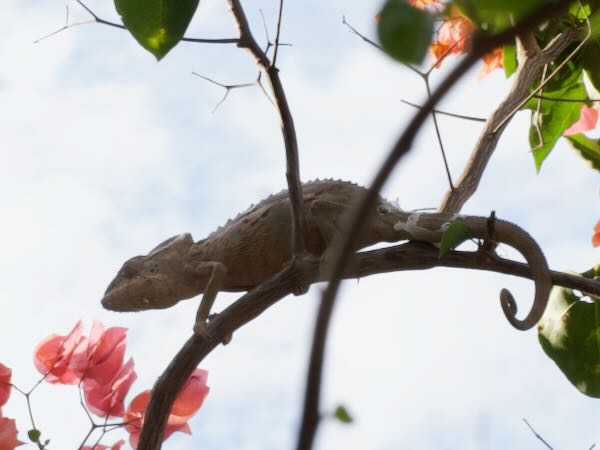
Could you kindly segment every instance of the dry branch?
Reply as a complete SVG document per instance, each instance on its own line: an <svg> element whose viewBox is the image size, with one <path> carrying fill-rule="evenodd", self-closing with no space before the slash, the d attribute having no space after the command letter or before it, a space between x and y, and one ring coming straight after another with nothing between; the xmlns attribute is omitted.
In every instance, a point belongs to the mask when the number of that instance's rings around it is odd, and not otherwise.
<svg viewBox="0 0 600 450"><path fill-rule="evenodd" d="M559 39L553 40L545 49L540 50L535 41L531 42L531 37L518 39L519 66L514 76L513 84L508 94L504 100L492 114L487 121L458 182L454 188L448 191L439 209L440 212L453 213L459 212L463 205L475 192L502 133L509 121L510 116L518 105L530 94L529 90L544 66L556 58L571 44L576 40L578 34L576 30L569 29L562 34Z"/></svg>

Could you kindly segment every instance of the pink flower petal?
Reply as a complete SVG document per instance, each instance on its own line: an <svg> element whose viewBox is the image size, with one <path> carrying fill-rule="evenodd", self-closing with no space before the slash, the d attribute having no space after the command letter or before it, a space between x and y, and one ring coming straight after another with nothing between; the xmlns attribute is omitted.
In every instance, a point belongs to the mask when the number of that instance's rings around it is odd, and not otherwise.
<svg viewBox="0 0 600 450"><path fill-rule="evenodd" d="M17 439L17 432L15 420L6 418L0 418L0 450L12 450L17 447L25 443Z"/></svg>
<svg viewBox="0 0 600 450"><path fill-rule="evenodd" d="M78 321L75 326L68 335L64 336L53 334L42 340L36 347L34 351L34 364L38 371L46 377L46 381L51 383L74 384L80 381L82 373L70 367L70 362L73 352L81 343L85 339L82 335L83 326L82 321Z"/></svg>
<svg viewBox="0 0 600 450"><path fill-rule="evenodd" d="M134 363L131 358L128 362L121 367L115 377L109 384L101 385L91 380L84 379L83 385L85 402L91 412L101 417L121 417L125 413L124 400L131 386L137 377L134 368Z"/></svg>
<svg viewBox="0 0 600 450"><path fill-rule="evenodd" d="M12 370L0 363L0 407L6 403L10 395Z"/></svg>
<svg viewBox="0 0 600 450"><path fill-rule="evenodd" d="M572 125L566 130L564 131L563 135L568 136L585 132L591 130L595 128L598 122L599 114L599 110L594 107L588 107L587 105L583 105L581 109L580 116L579 120Z"/></svg>

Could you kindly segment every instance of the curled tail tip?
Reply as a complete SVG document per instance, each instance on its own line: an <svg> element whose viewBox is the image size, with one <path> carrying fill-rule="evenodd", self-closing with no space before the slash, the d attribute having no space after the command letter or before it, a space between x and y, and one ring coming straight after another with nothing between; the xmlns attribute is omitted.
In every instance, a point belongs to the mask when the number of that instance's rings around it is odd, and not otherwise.
<svg viewBox="0 0 600 450"><path fill-rule="evenodd" d="M526 318L522 320L515 318L518 311L517 305L513 295L509 290L503 288L500 293L500 301L502 309L507 319L512 326L517 329L523 331L530 329L535 326L541 317L536 310L536 304L534 301L534 307Z"/></svg>

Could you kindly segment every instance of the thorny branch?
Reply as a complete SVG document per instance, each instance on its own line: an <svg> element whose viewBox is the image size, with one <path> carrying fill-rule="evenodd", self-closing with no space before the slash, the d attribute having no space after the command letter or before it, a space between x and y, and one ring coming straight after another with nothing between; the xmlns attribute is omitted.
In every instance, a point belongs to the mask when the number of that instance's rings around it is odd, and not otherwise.
<svg viewBox="0 0 600 450"><path fill-rule="evenodd" d="M530 30L535 26L562 12L570 3L565 0L545 5L513 26L495 35L489 36L479 33L474 34L471 50L457 66L444 80L414 117L394 146L376 176L367 194L356 209L338 252L334 259L330 282L323 294L316 321L306 383L302 422L296 450L311 450L319 421L319 404L325 347L326 339L338 289L355 239L364 224L367 212L373 206L382 187L400 158L407 153L416 134L435 105L479 58L499 46Z"/></svg>
<svg viewBox="0 0 600 450"><path fill-rule="evenodd" d="M69 17L68 6L67 9L66 22L64 26L55 31L48 34L34 41L35 44L47 38L73 27L93 23L97 23L121 29L127 29L124 25L106 20L101 18L81 0L75 0L86 12L92 16L93 20L69 23ZM240 40L237 38L221 38L217 39L197 38L190 38L184 37L180 40L187 42L219 44L237 44Z"/></svg>
<svg viewBox="0 0 600 450"><path fill-rule="evenodd" d="M247 49L255 59L256 63L265 74L275 99L276 108L279 114L280 122L286 153L286 174L290 199L292 219L292 251L293 259L298 259L304 256L305 250L303 239L304 218L299 170L298 143L293 119L279 75L279 69L270 62L266 54L260 47L252 35L245 13L239 0L228 0L229 7L235 19L240 34L238 47ZM274 53L276 54L279 40L279 32L283 3L281 1L279 15L278 28Z"/></svg>
<svg viewBox="0 0 600 450"><path fill-rule="evenodd" d="M160 448L163 428L174 400L182 385L197 366L225 338L257 317L282 298L292 293L298 280L307 285L325 280L324 275L319 273L319 259L311 257L307 257L284 269L241 297L214 318L208 325L210 340L194 335L190 337L157 381L153 389L152 402L146 411L144 428L138 448L146 450L156 450ZM423 270L439 267L448 267L492 271L530 279L533 278L527 264L499 258L481 260L477 252L450 251L441 260L438 255L439 250L431 244L411 242L400 245L358 253L356 265L345 270L341 276L345 279L354 279L384 273L409 270ZM600 282L568 274L550 271L553 284L567 287L594 295L600 295Z"/></svg>

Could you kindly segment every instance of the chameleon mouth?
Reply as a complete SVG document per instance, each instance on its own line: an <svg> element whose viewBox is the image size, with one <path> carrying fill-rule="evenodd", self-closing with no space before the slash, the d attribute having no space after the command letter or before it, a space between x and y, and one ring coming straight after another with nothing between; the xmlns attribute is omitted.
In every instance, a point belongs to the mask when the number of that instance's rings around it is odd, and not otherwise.
<svg viewBox="0 0 600 450"><path fill-rule="evenodd" d="M103 307L109 310L121 312L138 311L153 309L160 309L167 308L175 304L178 300L169 292L168 285L161 276L133 279L122 285L113 286L112 283L106 291L101 301Z"/></svg>

